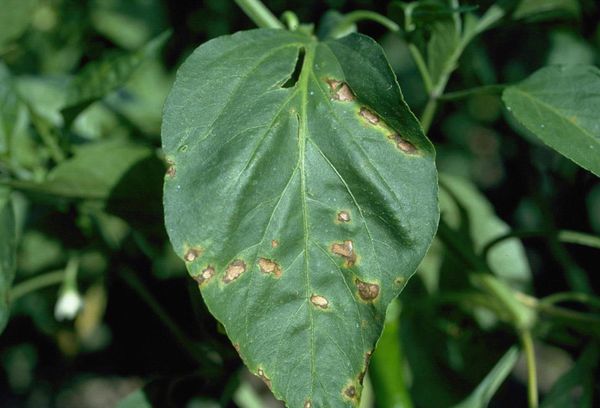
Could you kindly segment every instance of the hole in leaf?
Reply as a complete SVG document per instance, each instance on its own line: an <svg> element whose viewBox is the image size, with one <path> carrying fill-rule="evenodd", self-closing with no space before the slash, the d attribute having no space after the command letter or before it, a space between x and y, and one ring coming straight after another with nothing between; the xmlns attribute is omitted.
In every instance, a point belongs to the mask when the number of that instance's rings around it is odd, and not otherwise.
<svg viewBox="0 0 600 408"><path fill-rule="evenodd" d="M291 76L282 86L282 88L290 88L295 86L300 76L300 75L304 61L305 55L305 50L302 46L299 50L297 59L296 64Z"/></svg>

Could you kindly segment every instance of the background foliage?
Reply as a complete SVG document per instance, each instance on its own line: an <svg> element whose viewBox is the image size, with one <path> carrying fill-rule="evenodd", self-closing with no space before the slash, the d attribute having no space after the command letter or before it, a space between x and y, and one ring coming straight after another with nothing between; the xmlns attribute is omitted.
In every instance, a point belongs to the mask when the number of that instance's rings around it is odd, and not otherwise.
<svg viewBox="0 0 600 408"><path fill-rule="evenodd" d="M86 0L3 0L0 16L0 322L9 321L0 338L0 405L8 407L110 407L143 385L144 389L121 402L122 407L138 407L150 400L162 407L278 406L261 382L247 373L232 346L207 311L182 263L172 252L163 227L162 186L165 164L159 148L162 106L178 67L196 46L211 38L254 26L232 1ZM372 363L363 406L400 407L483 406L528 405L528 369L522 352L532 339L540 394L543 407L590 406L598 403L598 340L600 336L598 250L587 245L600 233L600 185L596 177L544 144L533 134L540 128L539 117L533 124L504 108L496 84L513 84L502 95L508 106L534 106L518 100L523 93L538 94L540 76L558 91L564 78L585 74L575 64L597 65L600 60L600 10L593 0L505 1L505 18L466 46L455 71L451 52L460 40L448 34L453 15L450 3L422 0L409 19L400 2L358 1L272 1L265 2L276 15L292 9L303 22L317 22L329 8L345 13L364 8L388 16L402 27L402 33L392 33L371 21L358 24L359 31L374 37L384 48L410 107L416 113L427 112L428 97L409 43L423 50L433 82L448 79L428 133L437 150L442 223L430 252L400 298L388 312L385 331ZM578 113L587 112L585 126L598 141L598 90L578 79L584 93ZM598 169L598 153L572 152L572 143L547 144L590 170ZM482 15L493 1L463 2L458 12ZM77 305L60 303L69 293L82 294L84 307L70 318ZM561 64L567 73L555 77L551 67L518 84L543 66ZM488 244L511 230L519 238ZM549 128L556 118L540 116ZM483 86L487 92L461 92Z"/></svg>

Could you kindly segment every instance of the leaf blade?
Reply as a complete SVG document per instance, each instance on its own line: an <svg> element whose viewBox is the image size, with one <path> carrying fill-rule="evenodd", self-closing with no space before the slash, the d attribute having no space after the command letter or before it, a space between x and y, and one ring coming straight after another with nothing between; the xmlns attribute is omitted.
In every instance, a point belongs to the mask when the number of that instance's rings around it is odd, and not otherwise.
<svg viewBox="0 0 600 408"><path fill-rule="evenodd" d="M371 40L359 34L321 44L302 34L262 29L221 37L199 47L182 66L166 104L163 125L163 147L171 167L166 176L164 189L165 221L172 244L199 284L208 308L224 326L251 371L263 379L280 399L292 406L357 406L366 364L381 330L387 304L398 294L426 251L437 225L436 178L432 148L403 101L395 79L380 48ZM298 65L301 71L295 84L288 86ZM356 50L367 55L356 64Z"/></svg>
<svg viewBox="0 0 600 408"><path fill-rule="evenodd" d="M541 69L519 84L508 87L504 92L502 98L509 111L530 131L543 141L547 145L594 174L600 177L600 121L597 117L596 107L600 105L600 70L592 66L552 66Z"/></svg>

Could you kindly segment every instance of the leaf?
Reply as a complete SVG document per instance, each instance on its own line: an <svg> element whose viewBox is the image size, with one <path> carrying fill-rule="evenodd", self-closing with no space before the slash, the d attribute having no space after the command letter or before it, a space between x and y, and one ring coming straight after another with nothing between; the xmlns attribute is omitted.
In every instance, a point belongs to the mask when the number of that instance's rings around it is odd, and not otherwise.
<svg viewBox="0 0 600 408"><path fill-rule="evenodd" d="M594 395L594 389L597 389L597 378L595 374L597 367L600 355L597 344L591 344L586 347L572 369L559 378L548 393L541 404L541 408L579 407L584 408L589 408L593 407Z"/></svg>
<svg viewBox="0 0 600 408"><path fill-rule="evenodd" d="M116 408L152 408L153 405L151 403L148 399L145 392L143 388L141 388L131 393L126 397L117 403Z"/></svg>
<svg viewBox="0 0 600 408"><path fill-rule="evenodd" d="M459 47L460 39L458 30L453 19L448 19L436 21L431 27L431 37L427 45L428 67L433 85L439 83L442 77L454 69L453 62L455 51Z"/></svg>
<svg viewBox="0 0 600 408"><path fill-rule="evenodd" d="M144 61L155 55L164 44L170 35L169 31L165 32L152 40L138 51L131 53L125 53L112 56L103 60L92 62L85 66L79 74L69 83L66 93L66 100L62 111L66 124L70 125L78 114L95 101L102 98L112 91L123 85Z"/></svg>
<svg viewBox="0 0 600 408"><path fill-rule="evenodd" d="M10 199L10 190L0 187L0 333L5 329L9 316L9 292L14 278L16 266L16 235L14 213L12 203Z"/></svg>
<svg viewBox="0 0 600 408"><path fill-rule="evenodd" d="M478 191L476 187L464 179L444 174L440 178L440 205L444 219L453 228L464 235L464 242L471 244L475 253L479 253L487 243L509 232L511 228L496 215L490 202ZM487 261L494 272L508 282L516 289L525 290L531 279L531 272L524 248L520 240L515 238L506 240L494 246L489 252Z"/></svg>
<svg viewBox="0 0 600 408"><path fill-rule="evenodd" d="M0 12L0 50L8 43L22 35L29 25L32 16L38 2L37 0L3 0L2 5L2 12Z"/></svg>
<svg viewBox="0 0 600 408"><path fill-rule="evenodd" d="M152 156L152 152L149 148L139 145L126 144L119 142L107 142L103 143L96 143L80 148L73 157L56 166L49 174L47 180L42 183L24 182L14 182L10 185L35 193L73 199L88 199L103 200L108 198L121 180L136 164Z"/></svg>
<svg viewBox="0 0 600 408"><path fill-rule="evenodd" d="M521 0L517 6L513 13L513 18L516 19L533 18L537 20L552 18L578 17L581 12L578 0Z"/></svg>
<svg viewBox="0 0 600 408"><path fill-rule="evenodd" d="M503 94L503 100L508 109L517 119L522 124L550 147L600 177L600 118L597 107L600 106L600 70L592 66L552 66L542 68L521 83L508 87Z"/></svg>
<svg viewBox="0 0 600 408"><path fill-rule="evenodd" d="M279 30L259 29L221 37L199 47L183 64L165 106L162 132L163 146L169 165L164 186L164 205L167 230L176 253L185 260L190 274L197 280L208 309L221 322L249 369L270 386L274 394L292 407L357 406L366 363L381 332L387 305L398 295L426 252L437 227L438 215L434 151L406 104L381 48L370 38L356 34L322 43L304 34Z"/></svg>
<svg viewBox="0 0 600 408"><path fill-rule="evenodd" d="M519 352L517 347L513 347L507 351L490 372L468 398L462 402L454 406L454 408L486 408L495 393L511 372L517 361L519 356Z"/></svg>

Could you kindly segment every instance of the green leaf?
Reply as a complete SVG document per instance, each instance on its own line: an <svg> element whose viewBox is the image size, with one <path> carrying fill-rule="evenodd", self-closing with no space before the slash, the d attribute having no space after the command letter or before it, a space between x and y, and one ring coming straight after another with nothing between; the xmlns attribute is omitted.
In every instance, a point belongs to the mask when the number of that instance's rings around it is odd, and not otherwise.
<svg viewBox="0 0 600 408"><path fill-rule="evenodd" d="M546 144L584 168L600 177L600 117L597 110L600 105L600 69L592 66L553 66L540 69L521 83L507 88L503 94L503 100L507 107L517 119L522 124Z"/></svg>
<svg viewBox="0 0 600 408"><path fill-rule="evenodd" d="M2 5L2 12L0 12L0 50L9 42L19 37L28 27L34 11L38 2L37 0L3 0Z"/></svg>
<svg viewBox="0 0 600 408"><path fill-rule="evenodd" d="M444 174L440 178L440 205L444 219L449 225L463 236L463 242L472 247L474 253L479 253L488 242L509 232L511 228L496 215L490 202L478 191L476 187L464 179ZM489 252L487 261L494 272L519 290L525 290L531 279L531 273L523 245L520 240L514 238L502 242L492 248Z"/></svg>
<svg viewBox="0 0 600 408"><path fill-rule="evenodd" d="M516 19L532 18L538 20L552 18L578 17L581 14L579 2L578 0L521 0L517 6L513 13L513 18Z"/></svg>
<svg viewBox="0 0 600 408"><path fill-rule="evenodd" d="M370 38L357 34L321 43L308 35L280 30L259 29L222 37L200 46L182 66L165 106L162 134L164 150L170 165L165 178L164 197L166 227L177 254L185 260L190 274L197 280L208 308L223 325L250 370L263 379L277 396L292 407L357 406L366 363L381 332L387 305L398 295L424 255L435 232L438 219L436 173L433 149L405 102L381 48Z"/></svg>
<svg viewBox="0 0 600 408"><path fill-rule="evenodd" d="M14 213L12 203L10 199L10 190L0 187L0 333L5 329L9 316L9 292L14 278L16 266L16 237Z"/></svg>
<svg viewBox="0 0 600 408"><path fill-rule="evenodd" d="M109 57L103 60L92 62L84 67L82 71L70 82L66 92L66 100L62 111L65 121L69 125L79 113L95 101L102 98L112 91L123 85L138 68L144 62L155 55L165 43L169 36L170 32L165 32L155 38L139 50L132 53L125 53Z"/></svg>
<svg viewBox="0 0 600 408"><path fill-rule="evenodd" d="M518 360L519 352L517 347L513 347L506 352L506 353L498 362L469 397L460 403L454 406L454 408L486 408L494 395L500 386L508 376Z"/></svg>
<svg viewBox="0 0 600 408"><path fill-rule="evenodd" d="M151 403L148 399L145 392L143 388L141 388L131 393L126 397L117 403L116 408L152 408L153 405Z"/></svg>
<svg viewBox="0 0 600 408"><path fill-rule="evenodd" d="M600 353L597 344L591 344L586 347L572 369L559 378L548 393L541 404L541 408L550 408L571 407L590 408L594 406L594 390L597 389L597 377L596 375Z"/></svg>
<svg viewBox="0 0 600 408"><path fill-rule="evenodd" d="M431 37L427 45L428 70L433 84L438 84L442 78L454 69L455 60L455 53L460 44L460 36L454 19L448 19L436 21L431 28Z"/></svg>
<svg viewBox="0 0 600 408"><path fill-rule="evenodd" d="M122 178L137 164L153 155L152 151L148 148L140 145L133 145L120 142L107 142L103 143L96 143L81 147L73 157L57 165L49 174L47 180L42 183L24 182L10 182L14 187L40 194L73 199L90 199L103 200L108 198L118 186Z"/></svg>

